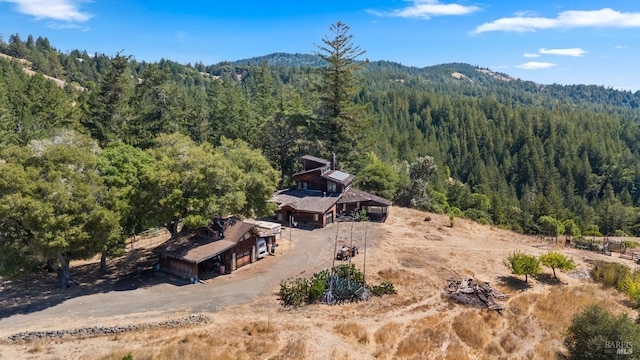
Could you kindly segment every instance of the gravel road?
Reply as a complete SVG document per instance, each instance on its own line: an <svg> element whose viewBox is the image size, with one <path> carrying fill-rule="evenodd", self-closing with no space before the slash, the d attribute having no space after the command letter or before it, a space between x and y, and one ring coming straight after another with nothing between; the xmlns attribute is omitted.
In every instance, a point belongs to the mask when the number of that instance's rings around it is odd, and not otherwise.
<svg viewBox="0 0 640 360"><path fill-rule="evenodd" d="M284 229L277 251L276 256L269 256L253 264L244 267L232 274L216 277L203 284L177 286L167 283L123 291L113 291L76 297L39 311L20 313L0 319L0 337L27 330L44 330L112 323L114 321L125 322L142 321L164 317L179 316L186 313L213 312L228 306L244 304L277 291L281 281L301 276L309 276L315 272L331 266L337 224L333 224L326 228L312 231L293 229L291 243L289 239L289 229ZM342 229L341 238L345 236ZM165 276L160 273L154 276Z"/></svg>

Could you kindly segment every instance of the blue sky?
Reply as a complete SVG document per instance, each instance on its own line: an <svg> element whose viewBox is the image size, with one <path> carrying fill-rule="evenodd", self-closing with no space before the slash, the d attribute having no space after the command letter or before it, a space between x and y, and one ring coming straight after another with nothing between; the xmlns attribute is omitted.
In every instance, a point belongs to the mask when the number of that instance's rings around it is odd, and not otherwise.
<svg viewBox="0 0 640 360"><path fill-rule="evenodd" d="M53 46L64 52L77 49L114 55L120 51L139 60L154 61L164 58L184 63L202 62L207 65L226 60L235 60L277 52L312 53L332 23L341 20L351 27L354 43L367 52L363 58L374 60L387 60L420 67L452 62L461 62L488 68L519 78L546 84L593 84L633 91L640 90L640 1L630 0L533 1L395 0L202 1L72 0L0 0L0 34L6 42L11 34L18 33L24 39L29 35L48 37Z"/></svg>

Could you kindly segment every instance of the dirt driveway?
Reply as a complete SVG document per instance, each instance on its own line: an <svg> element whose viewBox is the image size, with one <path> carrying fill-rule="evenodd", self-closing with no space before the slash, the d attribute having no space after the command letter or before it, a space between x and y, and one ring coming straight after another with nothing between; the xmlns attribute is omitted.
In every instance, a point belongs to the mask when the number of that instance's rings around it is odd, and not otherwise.
<svg viewBox="0 0 640 360"><path fill-rule="evenodd" d="M333 224L324 229L310 230L293 229L291 243L289 239L289 229L284 229L282 238L279 242L276 256L270 256L229 275L221 276L208 280L206 284L186 285L176 285L162 279L168 277L161 273L150 274L153 285L136 287L119 291L107 291L78 296L47 306L36 306L19 312L0 315L0 337L24 331L52 330L74 328L83 326L125 324L153 321L181 316L188 313L213 312L225 307L244 304L267 295L274 294L279 288L280 281L302 276L309 276L315 272L331 266L337 225ZM347 227L342 223L340 231L342 239L349 236ZM369 232L379 224L369 225ZM266 306L279 306L272 303Z"/></svg>

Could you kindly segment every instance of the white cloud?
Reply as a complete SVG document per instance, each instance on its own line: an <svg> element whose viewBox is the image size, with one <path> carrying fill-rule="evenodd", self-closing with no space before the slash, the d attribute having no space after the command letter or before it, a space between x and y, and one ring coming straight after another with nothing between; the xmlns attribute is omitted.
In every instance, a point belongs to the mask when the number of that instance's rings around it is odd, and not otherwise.
<svg viewBox="0 0 640 360"><path fill-rule="evenodd" d="M554 49L549 49L541 48L539 51L540 54L551 55L567 56L576 57L581 57L588 52L580 48L576 48Z"/></svg>
<svg viewBox="0 0 640 360"><path fill-rule="evenodd" d="M523 54L523 57L528 58L535 58L540 57L540 54L532 53L527 53Z"/></svg>
<svg viewBox="0 0 640 360"><path fill-rule="evenodd" d="M395 10L391 12L383 12L375 10L368 10L368 12L379 16L385 16L409 18L429 19L433 16L453 16L466 15L481 10L478 6L468 6L457 4L443 4L438 0L413 0L412 5L404 8Z"/></svg>
<svg viewBox="0 0 640 360"><path fill-rule="evenodd" d="M46 18L60 21L77 22L85 22L93 16L88 13L82 12L77 4L83 0L0 0L0 2L6 2L15 4L18 12L36 17L38 19L44 19Z"/></svg>
<svg viewBox="0 0 640 360"><path fill-rule="evenodd" d="M531 61L533 62L529 62L519 65L515 66L518 68L528 70L533 70L549 68L556 66L556 64L548 62L539 62Z"/></svg>
<svg viewBox="0 0 640 360"><path fill-rule="evenodd" d="M624 49L628 47L624 45L623 45L617 45L613 48L616 49Z"/></svg>
<svg viewBox="0 0 640 360"><path fill-rule="evenodd" d="M534 16L530 16L516 15L515 17L503 18L479 26L472 32L477 34L492 31L531 32L539 30L558 28L602 27L623 28L635 28L640 27L640 12L621 12L608 8L604 8L599 10L575 11L575 10L560 12L556 18L549 18Z"/></svg>

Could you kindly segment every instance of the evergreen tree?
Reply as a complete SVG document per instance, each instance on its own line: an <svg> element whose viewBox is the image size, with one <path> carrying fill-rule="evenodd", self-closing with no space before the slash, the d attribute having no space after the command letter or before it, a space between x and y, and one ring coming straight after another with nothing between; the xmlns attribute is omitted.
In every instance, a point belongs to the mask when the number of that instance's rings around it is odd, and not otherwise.
<svg viewBox="0 0 640 360"><path fill-rule="evenodd" d="M367 115L367 104L355 103L355 98L362 87L357 73L361 66L356 59L366 52L352 43L353 35L349 33L350 28L344 23L339 21L328 28L333 34L332 39L325 35L320 45L314 44L319 50L315 53L327 64L321 68L321 78L316 90L320 101L315 127L316 136L323 143L325 151L338 153L338 159L350 159L349 153L358 148L358 140L362 139L365 126L371 122Z"/></svg>
<svg viewBox="0 0 640 360"><path fill-rule="evenodd" d="M280 172L280 187L286 187L292 184L293 176L300 158L310 146L309 141L309 126L313 118L313 113L299 93L291 86L285 86L281 89L278 108L274 115L266 122L259 140L259 144L265 155Z"/></svg>
<svg viewBox="0 0 640 360"><path fill-rule="evenodd" d="M130 116L129 99L132 85L127 71L129 56L124 56L119 54L109 60L108 68L100 80L97 91L93 93L86 108L86 114L83 120L83 124L89 131L92 137L98 140L99 144L103 146L111 142L124 139Z"/></svg>

